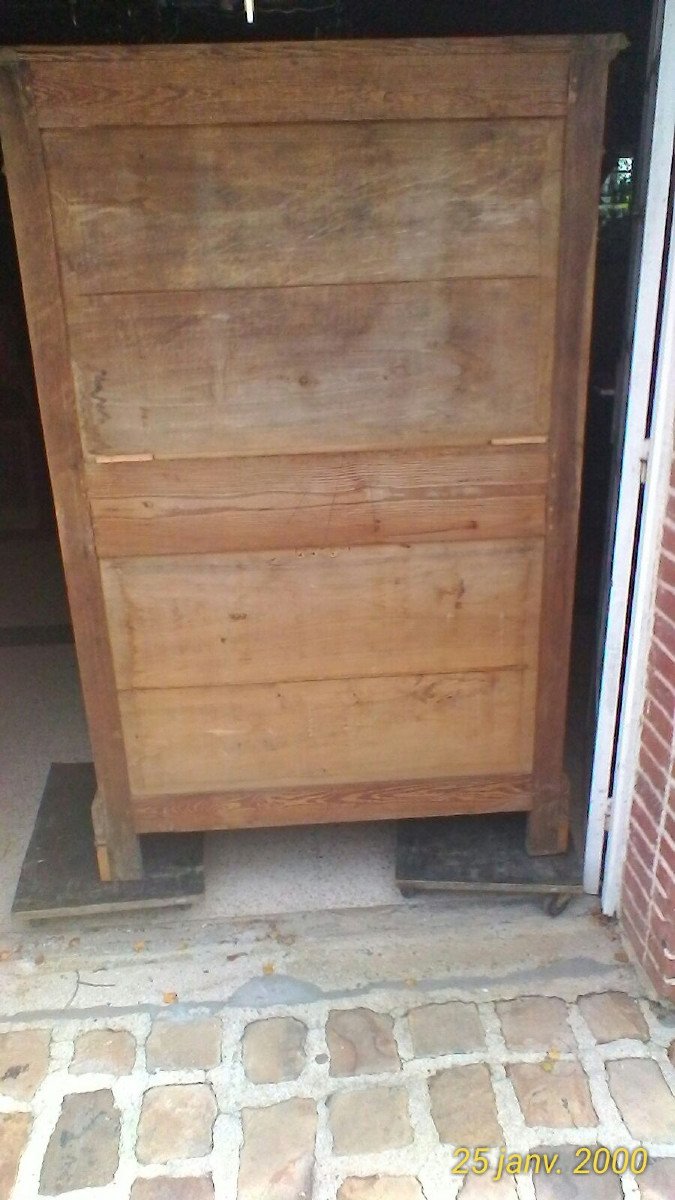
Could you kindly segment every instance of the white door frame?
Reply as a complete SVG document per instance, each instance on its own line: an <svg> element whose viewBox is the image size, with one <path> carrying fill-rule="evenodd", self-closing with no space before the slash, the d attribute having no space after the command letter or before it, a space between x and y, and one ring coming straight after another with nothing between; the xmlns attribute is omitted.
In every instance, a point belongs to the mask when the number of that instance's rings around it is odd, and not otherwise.
<svg viewBox="0 0 675 1200"><path fill-rule="evenodd" d="M602 900L604 912L617 912L639 736L657 557L672 450L675 383L673 355L675 328L673 244L666 299L661 296L667 233L668 209L675 131L675 0L663 0L658 4L652 39L656 69L653 81L653 124L650 119L642 146L649 158L641 252L639 261L632 345L625 372L626 416L598 710L598 718L591 782L584 873L585 891L600 892L603 857L605 861Z"/></svg>

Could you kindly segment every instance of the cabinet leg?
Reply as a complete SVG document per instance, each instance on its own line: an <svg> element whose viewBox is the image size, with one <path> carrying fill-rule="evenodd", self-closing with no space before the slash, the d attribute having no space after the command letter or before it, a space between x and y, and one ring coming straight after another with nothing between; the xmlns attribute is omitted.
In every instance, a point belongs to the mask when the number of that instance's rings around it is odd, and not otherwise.
<svg viewBox="0 0 675 1200"><path fill-rule="evenodd" d="M566 851L569 838L569 783L564 777L554 785L546 784L534 787L534 805L527 818L526 849L531 856L559 854Z"/></svg>
<svg viewBox="0 0 675 1200"><path fill-rule="evenodd" d="M118 830L113 827L100 788L94 798L91 811L96 855L99 875L102 882L111 882L117 880L141 879L143 874L140 844L137 835L128 829Z"/></svg>

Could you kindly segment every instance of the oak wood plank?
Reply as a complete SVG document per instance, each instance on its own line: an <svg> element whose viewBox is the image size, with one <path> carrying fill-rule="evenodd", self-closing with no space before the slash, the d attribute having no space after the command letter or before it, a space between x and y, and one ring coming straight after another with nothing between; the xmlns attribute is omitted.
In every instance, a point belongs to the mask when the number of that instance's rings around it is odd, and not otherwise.
<svg viewBox="0 0 675 1200"><path fill-rule="evenodd" d="M219 499L229 506L264 510L278 506L292 512L303 495L319 505L327 505L336 494L357 495L369 488L368 500L430 499L541 494L548 480L548 452L546 444L526 441L502 445L483 444L450 448L445 446L407 451L388 450L363 453L324 453L312 455L281 455L246 458L215 455L207 457L121 458L116 461L89 459L84 464L88 493L95 500L110 500L149 496L166 499Z"/></svg>
<svg viewBox="0 0 675 1200"><path fill-rule="evenodd" d="M460 674L301 681L222 687L133 690L119 693L133 793L192 792L376 780L391 781L408 777L412 763L419 778L477 774L526 773L531 770L534 700L534 672L521 668Z"/></svg>
<svg viewBox="0 0 675 1200"><path fill-rule="evenodd" d="M538 541L444 545L439 543L248 554L112 560L101 565L118 685L121 689L179 687L403 674L432 674L535 665L541 586L542 544Z"/></svg>
<svg viewBox="0 0 675 1200"><path fill-rule="evenodd" d="M546 446L526 444L403 452L277 456L247 458L88 462L87 477L97 548L101 557L214 553L233 551L376 544L413 540L463 541L542 536L548 461Z"/></svg>
<svg viewBox="0 0 675 1200"><path fill-rule="evenodd" d="M579 40L573 37L370 40L243 45L35 48L27 51L35 77L35 95L42 128L95 125L245 123L251 122L531 117L558 116L566 112L568 56ZM597 38L598 45L605 48L610 38Z"/></svg>
<svg viewBox="0 0 675 1200"><path fill-rule="evenodd" d="M91 506L97 551L101 558L217 554L226 552L380 545L407 542L479 542L487 540L543 537L545 521L545 493L533 484L527 489L464 496L450 496L441 489L436 495L411 492L407 498L404 479L398 497L380 498L373 488L352 492L338 486L332 496L322 497L297 493L297 503L293 508L290 493L282 497L279 506L264 508L263 497L238 495L229 501L215 494L211 499L173 498L148 496L113 499L92 499Z"/></svg>
<svg viewBox="0 0 675 1200"><path fill-rule="evenodd" d="M62 299L59 268L50 213L50 201L28 71L22 63L0 67L0 126L39 400L71 610L80 673L100 792L105 802L112 873L119 879L140 879L142 869L140 850L131 819L129 783L100 579L82 470L82 455Z"/></svg>
<svg viewBox="0 0 675 1200"><path fill-rule="evenodd" d="M444 282L401 283L91 296L71 304L69 326L79 406L87 450L90 455L145 454L171 455L228 454L269 454L451 444L546 433L549 420L554 307L554 291L537 278L513 279L460 279Z"/></svg>
<svg viewBox="0 0 675 1200"><path fill-rule="evenodd" d="M217 829L231 829L372 820L396 820L414 815L427 817L479 813L529 811L532 801L531 778L526 775L501 775L490 778L457 778L402 781L287 789L271 788L226 792L137 795L133 798L135 823L139 833L155 831L180 832Z"/></svg>
<svg viewBox="0 0 675 1200"><path fill-rule="evenodd" d="M556 248L563 120L401 122L157 128L102 128L43 133L58 241L67 289L74 294L385 282L552 273Z"/></svg>

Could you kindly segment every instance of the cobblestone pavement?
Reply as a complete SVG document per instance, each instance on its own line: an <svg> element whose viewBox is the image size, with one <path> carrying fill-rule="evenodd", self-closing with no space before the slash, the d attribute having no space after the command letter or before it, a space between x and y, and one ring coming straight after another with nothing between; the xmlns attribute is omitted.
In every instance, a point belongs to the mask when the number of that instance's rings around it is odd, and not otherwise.
<svg viewBox="0 0 675 1200"><path fill-rule="evenodd" d="M258 1010L170 1005L161 1010L5 1023L0 1029L0 1200L69 1195L98 1200L402 1200L619 1200L672 1200L675 1196L675 1049L672 1024L648 1001L619 992L588 994L571 1003L555 996L525 996L479 1003L449 999L448 991L420 994L369 992L366 1004L323 1001ZM643 1174L573 1175L575 1146L646 1147L650 1162ZM500 1147L510 1154L537 1151L560 1155L551 1174L493 1177ZM488 1174L453 1175L458 1146L491 1148Z"/></svg>

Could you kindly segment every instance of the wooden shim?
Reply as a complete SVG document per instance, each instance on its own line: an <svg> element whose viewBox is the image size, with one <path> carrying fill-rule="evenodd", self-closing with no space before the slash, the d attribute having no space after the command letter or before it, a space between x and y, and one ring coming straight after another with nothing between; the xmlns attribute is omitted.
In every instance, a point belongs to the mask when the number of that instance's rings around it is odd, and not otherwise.
<svg viewBox="0 0 675 1200"><path fill-rule="evenodd" d="M0 71L0 126L31 341L43 429L47 450L85 704L98 775L106 804L112 872L118 880L140 878L142 869L139 844L132 825L128 777L100 577L82 471L82 459L58 265L51 221L49 196L35 114L31 101L29 72L23 64L3 65Z"/></svg>
<svg viewBox="0 0 675 1200"><path fill-rule="evenodd" d="M154 831L186 832L197 830L250 828L370 820L394 820L412 816L443 816L476 813L528 811L532 804L530 776L501 776L490 778L456 778L369 783L310 788L248 790L231 792L135 795L133 803L136 826L139 832Z"/></svg>

